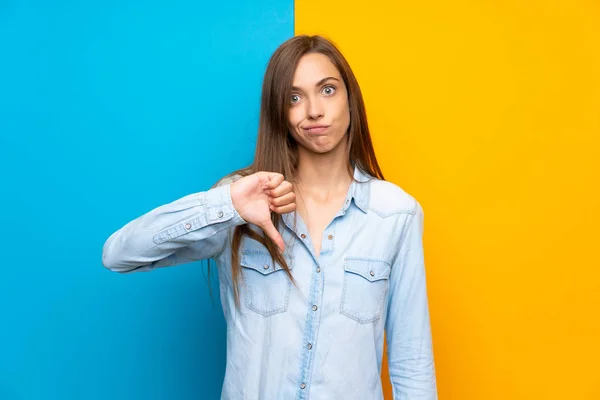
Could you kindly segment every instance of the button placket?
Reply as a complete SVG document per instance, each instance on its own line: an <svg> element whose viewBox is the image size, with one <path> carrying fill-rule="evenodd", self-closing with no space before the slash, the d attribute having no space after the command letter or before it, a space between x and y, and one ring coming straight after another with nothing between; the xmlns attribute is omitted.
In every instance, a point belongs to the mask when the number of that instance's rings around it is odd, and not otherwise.
<svg viewBox="0 0 600 400"><path fill-rule="evenodd" d="M310 303L307 318L311 321L319 316L319 304L322 300L322 292L323 276L319 274L321 271L321 263L314 254L309 245L306 250L312 255L313 261L311 268L315 268L311 280L311 288L314 285L322 290L315 290L311 289ZM302 367L302 372L299 380L300 384L299 387L302 391L306 389L306 393L299 397L304 397L308 392L308 386L310 366L314 361L314 343L318 329L318 324L310 324L312 328L306 331L303 338L303 345L307 361ZM302 240L306 246L310 240L308 232L303 228L296 232L297 237ZM331 247L331 244L327 243L327 247ZM328 249L322 249L323 252ZM330 232L327 232L325 237Z"/></svg>

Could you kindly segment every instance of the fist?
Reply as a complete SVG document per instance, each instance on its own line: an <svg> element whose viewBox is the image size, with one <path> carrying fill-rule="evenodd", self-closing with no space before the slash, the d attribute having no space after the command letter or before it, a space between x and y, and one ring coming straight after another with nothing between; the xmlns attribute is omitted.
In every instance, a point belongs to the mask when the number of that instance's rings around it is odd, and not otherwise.
<svg viewBox="0 0 600 400"><path fill-rule="evenodd" d="M257 172L242 178L231 184L230 191L233 205L236 210L244 220L260 227L278 246L282 251L286 248L283 239L271 221L271 213L274 212L281 214L292 212L296 209L295 196L292 184L284 179L283 175L278 173L264 172Z"/></svg>

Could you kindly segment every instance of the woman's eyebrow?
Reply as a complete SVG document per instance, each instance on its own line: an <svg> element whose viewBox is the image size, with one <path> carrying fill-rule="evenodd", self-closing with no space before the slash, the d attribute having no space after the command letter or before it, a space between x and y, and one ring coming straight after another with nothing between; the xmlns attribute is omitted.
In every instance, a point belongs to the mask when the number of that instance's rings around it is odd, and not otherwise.
<svg viewBox="0 0 600 400"><path fill-rule="evenodd" d="M329 80L335 80L339 82L339 79L331 76L330 77L326 77L317 82L315 85L317 87ZM293 85L292 90L299 91L302 89Z"/></svg>

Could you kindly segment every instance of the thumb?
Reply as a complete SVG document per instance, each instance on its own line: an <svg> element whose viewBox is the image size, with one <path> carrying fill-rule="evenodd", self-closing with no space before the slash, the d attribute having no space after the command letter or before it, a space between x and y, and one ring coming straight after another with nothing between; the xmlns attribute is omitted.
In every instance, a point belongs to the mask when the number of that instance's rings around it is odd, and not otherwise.
<svg viewBox="0 0 600 400"><path fill-rule="evenodd" d="M269 219L262 224L260 226L268 237L272 239L279 248L282 253L285 249L285 244L282 237L271 221L271 219Z"/></svg>

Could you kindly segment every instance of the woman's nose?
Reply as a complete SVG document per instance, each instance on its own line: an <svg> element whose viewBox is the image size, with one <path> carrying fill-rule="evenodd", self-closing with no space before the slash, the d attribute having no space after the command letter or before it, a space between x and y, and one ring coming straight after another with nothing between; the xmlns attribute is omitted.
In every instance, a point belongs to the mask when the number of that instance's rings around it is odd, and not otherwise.
<svg viewBox="0 0 600 400"><path fill-rule="evenodd" d="M309 119L316 120L322 117L324 113L323 106L321 102L317 100L312 100L307 102L307 115Z"/></svg>

